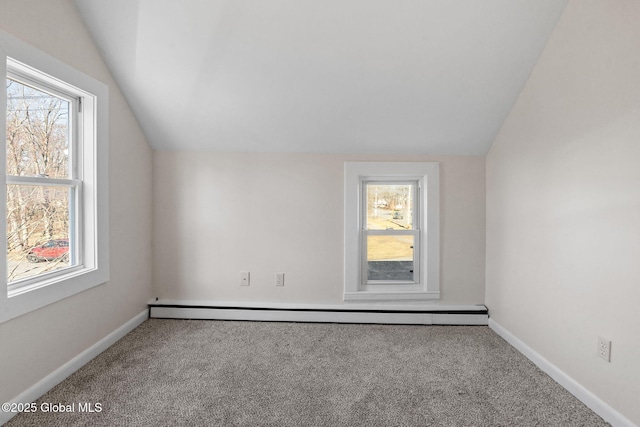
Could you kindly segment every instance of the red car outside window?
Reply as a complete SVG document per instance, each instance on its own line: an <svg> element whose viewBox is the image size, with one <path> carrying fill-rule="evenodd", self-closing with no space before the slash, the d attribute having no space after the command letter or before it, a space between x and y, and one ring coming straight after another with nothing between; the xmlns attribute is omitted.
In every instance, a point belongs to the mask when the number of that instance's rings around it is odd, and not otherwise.
<svg viewBox="0 0 640 427"><path fill-rule="evenodd" d="M68 239L61 239L59 240L51 240L42 245L32 248L27 257L28 260L32 262L49 261L61 258L67 255L69 251L69 243Z"/></svg>

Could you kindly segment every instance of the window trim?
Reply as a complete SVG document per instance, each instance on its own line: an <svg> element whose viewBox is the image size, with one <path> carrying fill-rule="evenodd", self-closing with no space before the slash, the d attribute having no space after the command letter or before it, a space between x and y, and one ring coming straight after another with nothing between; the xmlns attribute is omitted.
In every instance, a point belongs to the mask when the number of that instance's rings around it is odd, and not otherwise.
<svg viewBox="0 0 640 427"><path fill-rule="evenodd" d="M108 206L108 89L106 85L0 30L0 70L5 79L7 75L7 57L12 59L12 73L31 75L35 71L39 81L45 82L49 79L50 86L71 86L82 94L82 110L85 123L78 123L78 132L82 132L83 145L78 148L78 173L82 179L83 236L79 250L84 252L83 263L85 268L65 270L59 275L45 277L29 285L10 289L7 284L7 272L6 251L0 266L0 276L4 278L0 288L0 323L53 303L108 281L109 276ZM3 112L0 116L0 138L6 141L6 90L0 92L0 104ZM6 190L7 181L5 160L0 163L1 186ZM0 214L6 219L6 196L0 198ZM0 228L0 241L6 242L6 225ZM6 144L0 144L0 151L6 159Z"/></svg>
<svg viewBox="0 0 640 427"><path fill-rule="evenodd" d="M344 260L345 266L344 301L374 301L385 302L433 300L440 297L439 271L440 267L439 174L439 162L345 162L344 194L345 198L344 242L345 252ZM421 181L418 197L418 220L421 224L420 235L420 268L418 284L404 284L382 285L375 284L363 285L362 250L363 246L362 238L364 199L363 182L372 180Z"/></svg>

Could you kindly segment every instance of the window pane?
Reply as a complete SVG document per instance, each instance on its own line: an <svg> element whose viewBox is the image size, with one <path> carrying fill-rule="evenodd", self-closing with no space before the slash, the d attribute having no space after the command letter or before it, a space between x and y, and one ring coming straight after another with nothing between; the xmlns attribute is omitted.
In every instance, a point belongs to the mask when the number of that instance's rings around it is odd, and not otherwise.
<svg viewBox="0 0 640 427"><path fill-rule="evenodd" d="M72 189L68 187L56 187L25 185L7 185L7 243L8 283L64 268L72 265L69 242L72 218L70 214L70 202Z"/></svg>
<svg viewBox="0 0 640 427"><path fill-rule="evenodd" d="M367 210L366 229L373 230L398 229L413 229L414 191L415 184L382 184L366 183L366 190Z"/></svg>
<svg viewBox="0 0 640 427"><path fill-rule="evenodd" d="M414 236L410 235L369 235L367 238L367 265L368 269L367 280L414 281Z"/></svg>
<svg viewBox="0 0 640 427"><path fill-rule="evenodd" d="M69 178L70 105L69 101L7 78L7 115L6 119L7 135L7 175L59 178Z"/></svg>

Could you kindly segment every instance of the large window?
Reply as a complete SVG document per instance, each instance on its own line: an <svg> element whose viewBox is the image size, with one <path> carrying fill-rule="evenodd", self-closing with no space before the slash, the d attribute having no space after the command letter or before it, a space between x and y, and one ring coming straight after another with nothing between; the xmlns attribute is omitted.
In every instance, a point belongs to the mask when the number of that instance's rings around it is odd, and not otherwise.
<svg viewBox="0 0 640 427"><path fill-rule="evenodd" d="M0 290L0 321L7 320L97 285L108 280L107 163L107 89L105 85L56 60L0 31L0 56L6 89L0 98L2 126L6 143L2 148L6 160L2 163L5 193L0 206L5 219L1 239L6 243L2 274L5 283Z"/></svg>
<svg viewBox="0 0 640 427"><path fill-rule="evenodd" d="M65 269L83 264L79 250L79 243L82 239L79 227L82 218L81 179L77 165L77 148L81 143L75 118L81 114L78 107L82 98L66 88L45 86L31 75L23 75L14 71L14 63L8 63L6 125L6 174L7 282L14 287L27 285L45 276L59 274Z"/></svg>
<svg viewBox="0 0 640 427"><path fill-rule="evenodd" d="M439 297L439 168L437 163L389 163L347 162L345 166L345 300L368 300L389 301L435 299Z"/></svg>

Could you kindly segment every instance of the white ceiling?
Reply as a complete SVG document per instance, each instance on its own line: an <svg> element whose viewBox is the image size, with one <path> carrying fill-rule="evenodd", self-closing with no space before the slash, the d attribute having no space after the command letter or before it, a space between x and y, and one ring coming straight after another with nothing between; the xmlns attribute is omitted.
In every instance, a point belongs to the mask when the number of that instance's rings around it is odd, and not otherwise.
<svg viewBox="0 0 640 427"><path fill-rule="evenodd" d="M381 152L474 155L485 154L519 94L565 6L565 0L77 0L79 10L154 149L286 152Z"/></svg>

